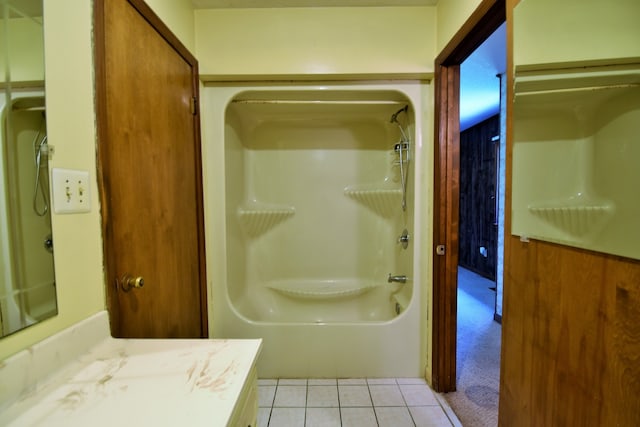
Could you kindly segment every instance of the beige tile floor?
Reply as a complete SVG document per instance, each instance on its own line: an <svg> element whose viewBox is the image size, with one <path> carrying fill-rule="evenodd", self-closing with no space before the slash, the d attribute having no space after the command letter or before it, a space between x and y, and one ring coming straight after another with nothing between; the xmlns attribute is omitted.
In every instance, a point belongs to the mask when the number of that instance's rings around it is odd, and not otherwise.
<svg viewBox="0 0 640 427"><path fill-rule="evenodd" d="M258 427L388 427L461 427L459 421L442 396L432 391L422 378L407 378L363 379L259 379L258 384Z"/></svg>

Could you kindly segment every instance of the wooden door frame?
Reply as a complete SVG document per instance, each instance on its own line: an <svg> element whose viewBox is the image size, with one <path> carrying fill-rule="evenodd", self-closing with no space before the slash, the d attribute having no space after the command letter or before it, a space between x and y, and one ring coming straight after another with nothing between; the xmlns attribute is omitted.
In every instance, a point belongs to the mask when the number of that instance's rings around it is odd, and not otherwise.
<svg viewBox="0 0 640 427"><path fill-rule="evenodd" d="M97 128L97 171L100 194L106 289L106 300L112 335L117 334L120 329L119 320L117 315L119 307L116 278L118 273L114 270L115 260L112 241L113 237L110 217L108 197L111 192L104 174L108 167L108 158L105 154L108 145L106 97L107 89L105 35L105 10L110 0L94 0L93 9L94 41L95 101ZM196 110L193 116L196 182L196 205L198 232L199 276L201 327L202 338L208 337L208 324L204 227L204 214L200 128L200 118L198 105L199 95L199 76L197 60L155 13L143 0L126 0L189 65L192 71L191 81L193 93L196 99Z"/></svg>
<svg viewBox="0 0 640 427"><path fill-rule="evenodd" d="M505 0L483 0L480 4L435 60L434 93L435 118L434 169L434 243L432 353L432 385L436 392L448 392L456 390L457 288L457 275L459 232L459 193L460 135L459 112L460 64L506 20L506 7ZM445 255L437 255L436 250L437 245L445 245Z"/></svg>

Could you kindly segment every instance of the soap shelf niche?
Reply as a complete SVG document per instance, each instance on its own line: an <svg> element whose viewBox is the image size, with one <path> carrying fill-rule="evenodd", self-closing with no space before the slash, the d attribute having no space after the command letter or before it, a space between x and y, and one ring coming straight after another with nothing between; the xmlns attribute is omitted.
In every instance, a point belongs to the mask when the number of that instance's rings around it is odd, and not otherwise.
<svg viewBox="0 0 640 427"><path fill-rule="evenodd" d="M548 203L535 204L528 206L528 210L536 216L556 227L563 230L576 237L581 237L590 232L601 228L614 214L614 208L612 204L608 203L592 203L580 205L572 205L560 202Z"/></svg>
<svg viewBox="0 0 640 427"><path fill-rule="evenodd" d="M348 186L344 190L345 196L349 197L368 208L383 218L389 218L401 208L402 198L402 190L398 189L394 189L376 188L371 186L363 187Z"/></svg>
<svg viewBox="0 0 640 427"><path fill-rule="evenodd" d="M289 280L273 281L267 284L267 287L281 294L298 299L312 299L316 300L337 299L347 298L364 294L379 286L377 283L358 280L342 280L338 281L328 280Z"/></svg>
<svg viewBox="0 0 640 427"><path fill-rule="evenodd" d="M295 214L295 208L291 206L255 205L251 206L246 206L238 208L237 213L241 226L248 236L255 238L265 233L277 225Z"/></svg>

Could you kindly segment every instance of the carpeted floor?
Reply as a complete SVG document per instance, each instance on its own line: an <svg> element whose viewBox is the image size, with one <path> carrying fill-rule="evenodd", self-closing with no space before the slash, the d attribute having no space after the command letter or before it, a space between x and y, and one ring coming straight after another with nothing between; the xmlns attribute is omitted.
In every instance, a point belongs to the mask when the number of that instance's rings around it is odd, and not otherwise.
<svg viewBox="0 0 640 427"><path fill-rule="evenodd" d="M500 359L501 326L493 320L495 293L488 288L494 287L495 283L463 268L458 269L458 279L457 392L447 393L445 397L464 427L493 427L497 426Z"/></svg>

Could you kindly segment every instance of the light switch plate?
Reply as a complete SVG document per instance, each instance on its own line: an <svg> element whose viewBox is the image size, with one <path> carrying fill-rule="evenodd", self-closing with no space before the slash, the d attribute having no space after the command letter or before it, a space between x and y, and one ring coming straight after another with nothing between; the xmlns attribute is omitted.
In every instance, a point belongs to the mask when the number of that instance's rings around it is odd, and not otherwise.
<svg viewBox="0 0 640 427"><path fill-rule="evenodd" d="M91 198L89 180L89 172L81 170L74 170L54 168L52 174L53 207L56 214L86 213L91 211Z"/></svg>

